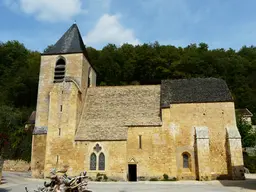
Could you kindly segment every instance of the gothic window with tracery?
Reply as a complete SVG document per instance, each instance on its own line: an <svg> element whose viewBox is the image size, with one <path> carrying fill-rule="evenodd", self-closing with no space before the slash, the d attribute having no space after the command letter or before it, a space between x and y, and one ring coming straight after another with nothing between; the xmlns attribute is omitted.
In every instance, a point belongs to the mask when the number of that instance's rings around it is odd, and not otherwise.
<svg viewBox="0 0 256 192"><path fill-rule="evenodd" d="M96 154L94 153L92 153L90 157L90 170L96 170L96 166L97 162Z"/></svg>
<svg viewBox="0 0 256 192"><path fill-rule="evenodd" d="M97 152L97 153L101 151L102 147L97 143L93 149L95 149L93 150Z"/></svg>
<svg viewBox="0 0 256 192"><path fill-rule="evenodd" d="M100 153L99 158L99 170L105 170L105 155L102 153Z"/></svg>

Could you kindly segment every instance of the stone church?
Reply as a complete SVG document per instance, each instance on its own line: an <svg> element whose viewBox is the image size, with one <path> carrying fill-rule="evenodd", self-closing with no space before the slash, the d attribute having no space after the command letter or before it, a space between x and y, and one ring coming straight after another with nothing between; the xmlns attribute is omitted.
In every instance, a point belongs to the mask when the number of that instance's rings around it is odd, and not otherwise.
<svg viewBox="0 0 256 192"><path fill-rule="evenodd" d="M31 168L33 177L46 177L52 168L61 168L67 164L69 175L76 175L85 169L92 178L98 173L106 174L110 178L128 181L136 181L142 178L162 178L164 174L178 179L207 180L224 178L235 179L244 179L241 139L236 123L234 101L225 81L215 78L200 78L169 80L163 80L157 85L103 86L96 86L97 72L90 62L78 26L74 23L57 42L54 46L41 55L41 59L37 106L35 115L35 123L33 132Z"/></svg>

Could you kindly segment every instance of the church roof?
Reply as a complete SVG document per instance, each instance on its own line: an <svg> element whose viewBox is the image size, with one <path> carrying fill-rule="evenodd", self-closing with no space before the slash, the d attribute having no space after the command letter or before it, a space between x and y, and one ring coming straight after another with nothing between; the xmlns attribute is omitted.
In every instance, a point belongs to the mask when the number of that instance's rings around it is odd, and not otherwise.
<svg viewBox="0 0 256 192"><path fill-rule="evenodd" d="M85 46L82 39L80 32L77 25L75 24L73 24L64 34L56 43L56 44L47 51L41 55L50 55L61 54L80 53L84 53L87 59L88 57Z"/></svg>
<svg viewBox="0 0 256 192"><path fill-rule="evenodd" d="M94 87L88 89L86 101L80 124L79 124L75 140L127 140L127 126L157 126L161 125L160 114L160 85L145 85L143 86L125 86L103 87Z"/></svg>
<svg viewBox="0 0 256 192"><path fill-rule="evenodd" d="M167 80L162 80L161 85L161 107L168 107L172 104L179 103L196 103L217 102L225 102L234 101L231 94L225 81L221 79L215 78L192 78L190 79Z"/></svg>
<svg viewBox="0 0 256 192"><path fill-rule="evenodd" d="M114 140L127 140L127 127L140 126L162 126L161 115L161 108L170 107L170 104L187 103L225 102L233 102L233 99L225 81L217 78L193 78L191 79L167 80L163 80L160 85L148 85L126 86L112 86L94 87L88 88L82 114L75 137L75 140L79 141ZM45 134L48 128L42 127L40 128L35 128L34 134Z"/></svg>
<svg viewBox="0 0 256 192"><path fill-rule="evenodd" d="M244 116L251 117L254 115L246 108L242 109L236 109L236 113L239 115Z"/></svg>
<svg viewBox="0 0 256 192"><path fill-rule="evenodd" d="M28 119L26 123L29 124L35 124L36 112L37 111L33 111Z"/></svg>

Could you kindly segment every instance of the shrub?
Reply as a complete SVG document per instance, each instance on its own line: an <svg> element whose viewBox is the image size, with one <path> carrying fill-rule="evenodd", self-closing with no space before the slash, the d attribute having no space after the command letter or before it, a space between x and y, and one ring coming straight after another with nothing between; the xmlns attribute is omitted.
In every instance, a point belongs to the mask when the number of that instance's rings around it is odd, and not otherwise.
<svg viewBox="0 0 256 192"><path fill-rule="evenodd" d="M108 176L107 178L106 174L97 173L96 177L96 181L107 181L108 180Z"/></svg>
<svg viewBox="0 0 256 192"><path fill-rule="evenodd" d="M248 170L249 168L250 173L256 173L256 156L248 156L245 152L244 155L244 165Z"/></svg>
<svg viewBox="0 0 256 192"><path fill-rule="evenodd" d="M163 174L163 180L161 181L177 181L176 177L168 178L170 177L166 174Z"/></svg>
<svg viewBox="0 0 256 192"><path fill-rule="evenodd" d="M173 179L169 179L169 181L177 181L177 178L175 177L171 178Z"/></svg>
<svg viewBox="0 0 256 192"><path fill-rule="evenodd" d="M158 181L158 178L154 177L150 178L150 181Z"/></svg>
<svg viewBox="0 0 256 192"><path fill-rule="evenodd" d="M168 181L169 180L169 176L167 174L163 174L163 177L164 181Z"/></svg>
<svg viewBox="0 0 256 192"><path fill-rule="evenodd" d="M146 178L144 176L140 176L139 178L138 176L138 180L141 181L146 181Z"/></svg>
<svg viewBox="0 0 256 192"><path fill-rule="evenodd" d="M106 174L103 174L103 178L106 182L108 180L108 176L107 178Z"/></svg>
<svg viewBox="0 0 256 192"><path fill-rule="evenodd" d="M119 181L115 179L113 179L115 178L111 178L108 180L115 182Z"/></svg>

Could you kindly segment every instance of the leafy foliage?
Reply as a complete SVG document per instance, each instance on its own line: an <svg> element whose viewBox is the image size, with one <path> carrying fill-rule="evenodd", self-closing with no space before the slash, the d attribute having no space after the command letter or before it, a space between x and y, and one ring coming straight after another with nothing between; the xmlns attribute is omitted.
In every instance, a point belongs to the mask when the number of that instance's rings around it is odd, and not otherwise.
<svg viewBox="0 0 256 192"><path fill-rule="evenodd" d="M31 142L31 133L24 131L24 124L30 114L35 108L37 96L37 90L39 73L40 59L40 54L37 52L31 51L25 48L24 45L16 41L9 41L5 43L0 43L0 119L0 133L1 137L0 154L7 158L16 159L21 158L25 160L30 160ZM1 139L4 137L4 141Z"/></svg>
<svg viewBox="0 0 256 192"><path fill-rule="evenodd" d="M126 85L135 84L156 84L160 83L160 80L169 78L174 79L181 78L204 77L215 77L224 79L227 83L235 100L236 108L247 108L254 114L253 123L256 123L256 47L243 47L238 51L231 49L226 50L222 49L216 49L210 50L207 44L203 43L189 45L183 48L169 45L161 45L157 42L150 44L146 44L134 46L129 44L125 44L119 47L112 44L109 44L100 51L90 47L87 49L92 65L98 70L97 83L99 85Z"/></svg>
<svg viewBox="0 0 256 192"><path fill-rule="evenodd" d="M244 160L244 166L249 169L250 173L256 173L256 156L250 156L245 153L243 154Z"/></svg>
<svg viewBox="0 0 256 192"><path fill-rule="evenodd" d="M241 117L237 117L237 126L239 130L242 140L242 146L245 147L252 147L256 146L256 132L253 131L252 126L242 119Z"/></svg>

